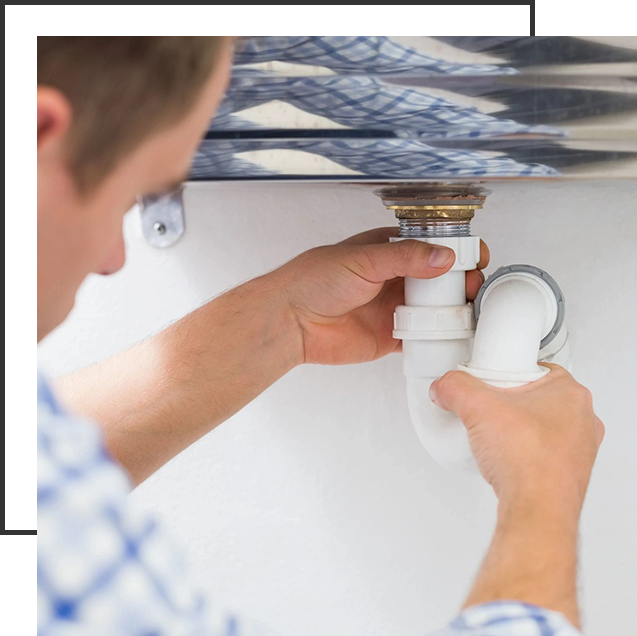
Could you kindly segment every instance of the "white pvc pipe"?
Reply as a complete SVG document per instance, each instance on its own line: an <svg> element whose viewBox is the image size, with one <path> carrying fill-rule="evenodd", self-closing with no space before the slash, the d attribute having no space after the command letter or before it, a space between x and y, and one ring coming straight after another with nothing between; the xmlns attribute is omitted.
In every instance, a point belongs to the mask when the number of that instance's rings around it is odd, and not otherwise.
<svg viewBox="0 0 637 636"><path fill-rule="evenodd" d="M526 274L514 274L495 281L487 290L482 301L480 319L477 326L471 361L466 365L471 368L500 372L504 371L514 373L537 373L538 367L537 362L541 339L551 330L557 316L557 302L551 289L539 278Z"/></svg>
<svg viewBox="0 0 637 636"><path fill-rule="evenodd" d="M456 417L433 404L429 397L429 388L433 380L450 370L460 368L496 386L518 386L540 378L548 369L537 364L540 353L540 341L552 330L557 314L557 304L553 291L543 280L530 274L517 273L504 276L494 281L483 296L472 354L469 354L470 340L403 340L404 370L407 380L407 397L411 417L419 438L433 458L443 465L452 468L475 468L464 426ZM567 351L566 332L564 327L557 338L562 359Z"/></svg>
<svg viewBox="0 0 637 636"><path fill-rule="evenodd" d="M467 237L450 237L417 239L431 244L442 245L453 250L455 254L455 261L450 271L439 277L429 279L405 278L405 305L411 307L449 307L453 306L464 307L466 303L466 270L475 269L480 257L480 237L469 236ZM467 359L469 354L469 343L468 339L452 340L418 340L404 339L403 344L403 367L406 377L438 377ZM400 238L392 238L392 241L404 240Z"/></svg>
<svg viewBox="0 0 637 636"><path fill-rule="evenodd" d="M429 279L405 278L405 306L420 307L462 305L466 305L466 291L465 272L475 268L480 259L480 238L473 236L464 237L447 237L406 239L405 237L391 237L390 242L406 240L416 240L430 244L444 246L455 251L455 262L449 271L442 276Z"/></svg>
<svg viewBox="0 0 637 636"><path fill-rule="evenodd" d="M422 307L435 306L464 305L466 301L466 294L465 271L451 271L437 278L425 279L405 278L405 305Z"/></svg>
<svg viewBox="0 0 637 636"><path fill-rule="evenodd" d="M449 469L462 469L473 472L477 472L477 468L471 452L466 431L461 421L452 413L444 410L435 405L429 398L430 385L436 378L427 378L407 377L407 398L408 406L413 425L420 441L430 455L436 462Z"/></svg>

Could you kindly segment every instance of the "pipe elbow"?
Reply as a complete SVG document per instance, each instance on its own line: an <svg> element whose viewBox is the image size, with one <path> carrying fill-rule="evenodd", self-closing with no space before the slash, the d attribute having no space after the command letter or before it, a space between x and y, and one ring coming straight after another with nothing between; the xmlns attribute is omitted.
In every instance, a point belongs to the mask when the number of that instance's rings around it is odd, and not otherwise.
<svg viewBox="0 0 637 636"><path fill-rule="evenodd" d="M564 315L564 300L560 289L550 276L537 268L523 265L500 268L482 287L476 301L476 314L478 318L471 359L458 367L494 385L504 387L518 386L539 379L548 372L548 368L537 365L541 350L557 337L562 330Z"/></svg>
<svg viewBox="0 0 637 636"><path fill-rule="evenodd" d="M564 302L558 286L544 271L528 266L523 265L501 268L484 284L476 301L476 316L478 320L472 348L471 343L472 330L466 315L471 306L397 308L395 337L403 338L403 366L407 381L407 398L410 415L418 437L435 461L448 468L478 471L464 426L455 415L441 409L430 400L429 391L432 382L448 371L459 368L495 386L504 387L519 386L538 379L548 372L548 368L537 364L539 359L568 365L568 334L563 326Z"/></svg>

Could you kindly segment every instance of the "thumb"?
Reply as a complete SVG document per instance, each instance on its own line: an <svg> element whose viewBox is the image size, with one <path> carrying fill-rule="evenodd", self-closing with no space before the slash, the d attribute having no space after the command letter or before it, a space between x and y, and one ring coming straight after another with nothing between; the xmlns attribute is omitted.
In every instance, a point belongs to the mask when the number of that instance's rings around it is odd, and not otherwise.
<svg viewBox="0 0 637 636"><path fill-rule="evenodd" d="M435 404L445 410L453 412L463 421L474 411L484 395L493 388L489 385L469 374L461 371L451 371L432 383L430 389L430 397Z"/></svg>
<svg viewBox="0 0 637 636"><path fill-rule="evenodd" d="M361 250L357 265L364 270L361 275L371 282L383 282L397 277L432 278L442 275L451 267L455 260L455 254L453 250L447 247L430 244L414 240L403 240L394 242L361 246L354 249Z"/></svg>

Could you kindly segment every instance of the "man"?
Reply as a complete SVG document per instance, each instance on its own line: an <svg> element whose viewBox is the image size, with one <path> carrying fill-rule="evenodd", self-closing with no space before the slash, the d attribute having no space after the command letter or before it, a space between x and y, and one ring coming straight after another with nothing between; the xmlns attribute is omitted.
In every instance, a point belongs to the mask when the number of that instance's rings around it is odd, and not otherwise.
<svg viewBox="0 0 637 636"><path fill-rule="evenodd" d="M127 506L126 491L238 410L292 368L302 363L345 364L374 360L399 348L391 336L393 308L402 301L402 276L429 278L446 273L455 259L451 250L412 241L387 243L391 230L379 229L353 237L339 244L310 250L276 270L227 292L136 347L58 383L59 403L43 378L39 378L38 571L40 635L241 634L241 620L230 616L214 625L207 608L189 591L174 553L156 525ZM67 317L80 283L89 272L111 274L123 265L122 217L140 194L168 191L183 180L196 146L222 96L230 68L232 41L222 38L55 38L38 38L38 342ZM451 372L432 385L432 400L464 421L480 470L499 498L498 521L493 541L461 614L440 635L576 634L579 623L575 584L578 519L604 426L593 413L590 394L564 370L553 365L546 378L518 389L498 390L460 372ZM478 271L467 274L467 296L473 299L483 279ZM484 246L480 268L487 264L488 252Z"/></svg>

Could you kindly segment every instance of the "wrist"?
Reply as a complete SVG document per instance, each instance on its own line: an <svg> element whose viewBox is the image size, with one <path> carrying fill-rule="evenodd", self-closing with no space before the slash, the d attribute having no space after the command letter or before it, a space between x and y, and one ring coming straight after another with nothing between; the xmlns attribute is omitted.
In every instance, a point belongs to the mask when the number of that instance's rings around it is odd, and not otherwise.
<svg viewBox="0 0 637 636"><path fill-rule="evenodd" d="M513 520L531 523L537 521L571 527L576 531L579 523L582 505L582 495L573 480L544 477L525 480L524 484L507 490L499 496L498 511L498 523L508 523Z"/></svg>
<svg viewBox="0 0 637 636"><path fill-rule="evenodd" d="M244 286L254 286L254 292L257 297L256 302L262 303L270 314L270 319L272 323L272 337L278 344L282 358L290 369L305 363L305 350L303 332L300 322L289 302L287 293L287 283L278 276L279 270L275 271L248 282Z"/></svg>
<svg viewBox="0 0 637 636"><path fill-rule="evenodd" d="M553 492L536 490L521 490L517 498L512 497L502 498L499 503L497 523L491 545L472 589L465 603L465 607L491 601L516 600L560 612L577 626L579 622L576 588L577 555L579 507L574 505L571 497L562 498Z"/></svg>

